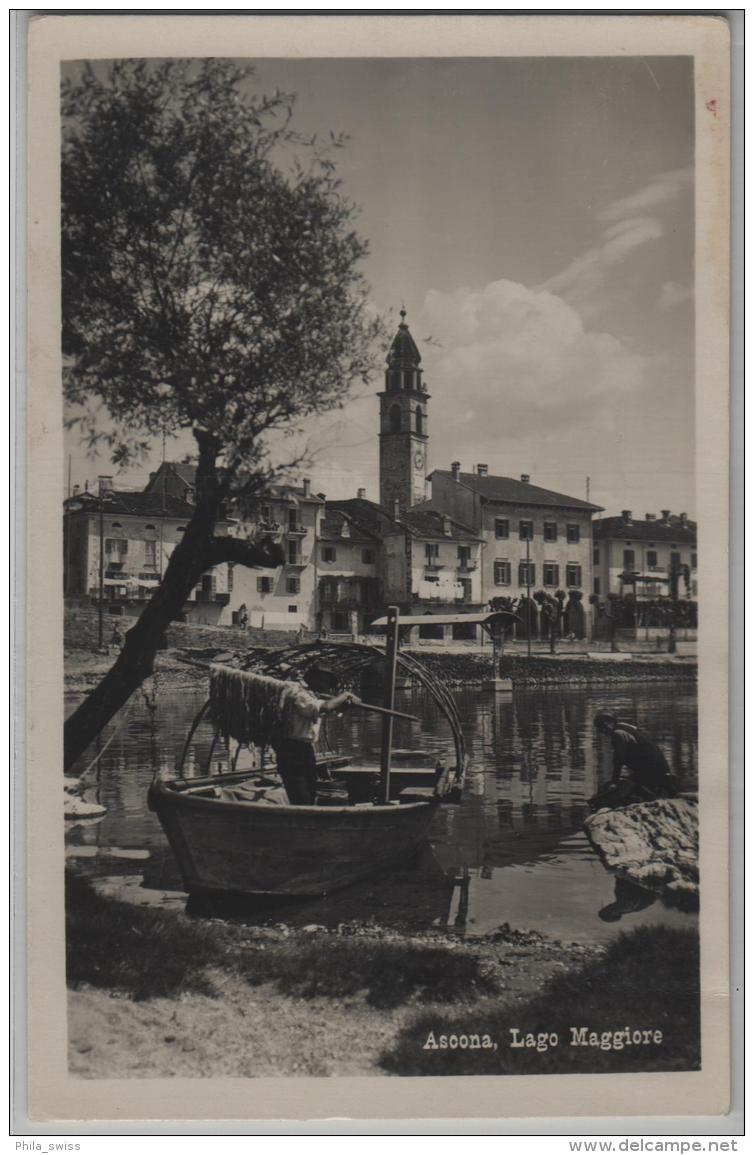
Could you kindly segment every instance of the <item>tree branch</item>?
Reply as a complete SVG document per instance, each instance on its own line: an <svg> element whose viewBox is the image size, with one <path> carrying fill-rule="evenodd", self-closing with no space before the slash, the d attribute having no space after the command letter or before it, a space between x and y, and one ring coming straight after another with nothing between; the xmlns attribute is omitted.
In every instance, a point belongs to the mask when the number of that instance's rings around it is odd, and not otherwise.
<svg viewBox="0 0 754 1155"><path fill-rule="evenodd" d="M253 542L230 536L216 536L209 540L203 561L206 568L229 562L240 564L250 567L276 568L284 564L285 556L280 545L271 539L265 539L259 542Z"/></svg>

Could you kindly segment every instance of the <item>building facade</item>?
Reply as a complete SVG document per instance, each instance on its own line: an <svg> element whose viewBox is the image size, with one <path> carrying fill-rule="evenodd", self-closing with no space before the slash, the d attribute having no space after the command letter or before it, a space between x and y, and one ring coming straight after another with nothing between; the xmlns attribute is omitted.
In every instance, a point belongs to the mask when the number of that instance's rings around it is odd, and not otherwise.
<svg viewBox="0 0 754 1155"><path fill-rule="evenodd" d="M84 603L98 603L102 583L103 600L110 613L135 616L139 614L159 583L173 551L181 540L187 524L193 513L193 489L174 486L173 491L149 488L142 492L117 491L112 486L112 478L101 478L99 492L75 492L64 504L64 597ZM222 624L232 595L233 567L223 564L202 576L183 609L186 620L208 624ZM232 526L227 519L217 525L217 534L228 533Z"/></svg>
<svg viewBox="0 0 754 1155"><path fill-rule="evenodd" d="M478 465L474 473L463 473L455 462L449 471L435 470L431 475L432 495L428 504L437 510L448 513L473 529L482 538L481 583L481 600L488 603L497 597L522 597L540 590L553 595L558 589L581 596L585 610L592 587L592 517L601 507L532 484L528 474L519 479L490 475L486 465Z"/></svg>
<svg viewBox="0 0 754 1155"><path fill-rule="evenodd" d="M318 628L326 634L345 634L356 636L364 633L382 608L382 551L380 538L360 525L337 503L327 502L317 545L318 594Z"/></svg>
<svg viewBox="0 0 754 1155"><path fill-rule="evenodd" d="M593 568L593 593L600 597L615 595L624 598L630 595L640 602L670 596L670 576L673 568L688 567L688 585L682 580L678 589L679 596L697 597L697 546L696 523L689 520L685 513L675 515L664 509L659 516L648 512L642 519L634 519L631 510L624 510L620 516L601 519L594 523Z"/></svg>
<svg viewBox="0 0 754 1155"><path fill-rule="evenodd" d="M251 568L239 565L234 567L233 592L228 624L239 621L245 613L249 625L265 629L314 631L317 627L317 583L318 577L317 544L320 537L325 505L323 496L312 493L309 480L305 478L301 486L282 484L269 487L256 503L254 509L239 517L233 528L235 534L250 540L269 538L282 546L286 562L278 568Z"/></svg>

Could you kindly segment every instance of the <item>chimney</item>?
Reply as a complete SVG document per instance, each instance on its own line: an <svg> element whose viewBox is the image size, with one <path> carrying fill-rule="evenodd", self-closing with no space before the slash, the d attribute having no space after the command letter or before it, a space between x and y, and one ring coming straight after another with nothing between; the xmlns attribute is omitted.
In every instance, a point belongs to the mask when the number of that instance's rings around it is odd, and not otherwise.
<svg viewBox="0 0 754 1155"><path fill-rule="evenodd" d="M631 524L632 522L632 510L621 510L621 516L624 522Z"/></svg>
<svg viewBox="0 0 754 1155"><path fill-rule="evenodd" d="M80 491L80 487L78 484L74 484L72 492L73 497L79 496L78 495Z"/></svg>
<svg viewBox="0 0 754 1155"><path fill-rule="evenodd" d="M666 524L669 520L671 512L670 510L661 510L662 521Z"/></svg>
<svg viewBox="0 0 754 1155"><path fill-rule="evenodd" d="M521 482L526 484L530 483L530 475L527 473L521 473L520 478Z"/></svg>
<svg viewBox="0 0 754 1155"><path fill-rule="evenodd" d="M399 499L395 498L393 504L393 516L396 521L400 520L400 514L401 512Z"/></svg>
<svg viewBox="0 0 754 1155"><path fill-rule="evenodd" d="M477 464L477 473L479 477L484 477L488 475L488 464Z"/></svg>
<svg viewBox="0 0 754 1155"><path fill-rule="evenodd" d="M680 524L686 526L688 518L687 512L681 512L679 515L679 520Z"/></svg>
<svg viewBox="0 0 754 1155"><path fill-rule="evenodd" d="M442 517L442 531L444 535L449 537L452 536L452 528L450 516L444 515Z"/></svg>
<svg viewBox="0 0 754 1155"><path fill-rule="evenodd" d="M110 475L100 475L98 479L99 488L99 492L102 493L113 489L113 477Z"/></svg>
<svg viewBox="0 0 754 1155"><path fill-rule="evenodd" d="M460 477L460 473L461 467L460 462L453 462L451 465L451 470L454 481L459 481Z"/></svg>
<svg viewBox="0 0 754 1155"><path fill-rule="evenodd" d="M360 487L357 491L357 499L366 499L366 488Z"/></svg>
<svg viewBox="0 0 754 1155"><path fill-rule="evenodd" d="M308 498L311 494L311 478L304 478L302 483L303 487L303 495Z"/></svg>
<svg viewBox="0 0 754 1155"><path fill-rule="evenodd" d="M647 522L654 522L656 519L656 515L653 513L646 513L645 518Z"/></svg>

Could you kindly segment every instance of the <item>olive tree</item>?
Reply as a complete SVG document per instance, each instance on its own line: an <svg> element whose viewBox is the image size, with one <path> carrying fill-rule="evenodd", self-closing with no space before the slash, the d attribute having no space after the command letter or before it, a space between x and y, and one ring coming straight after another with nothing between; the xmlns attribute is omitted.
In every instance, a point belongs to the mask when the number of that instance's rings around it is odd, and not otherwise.
<svg viewBox="0 0 754 1155"><path fill-rule="evenodd" d="M304 138L294 129L292 95L255 91L252 69L220 60L151 62L129 60L83 69L62 85L62 335L69 420L91 446L106 446L116 466L145 450L155 435L191 432L196 446L196 501L193 515L158 588L133 627L115 664L67 722L65 765L69 767L152 670L158 639L179 613L200 575L217 564L275 565L283 562L278 546L215 533L222 511L257 494L272 477L269 434L298 427L313 415L341 405L354 381L369 381L379 323L371 313L359 264L368 248L354 228L355 208L342 193L333 158L343 139Z"/></svg>

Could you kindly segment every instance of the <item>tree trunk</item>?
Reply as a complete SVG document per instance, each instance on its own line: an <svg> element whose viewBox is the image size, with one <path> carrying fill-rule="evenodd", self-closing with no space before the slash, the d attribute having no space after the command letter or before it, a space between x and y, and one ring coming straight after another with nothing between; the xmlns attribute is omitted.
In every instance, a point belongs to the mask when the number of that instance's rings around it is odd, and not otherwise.
<svg viewBox="0 0 754 1155"><path fill-rule="evenodd" d="M242 564L275 566L281 564L283 559L278 547L267 545L258 546L237 538L215 536L214 532L225 494L215 466L218 448L213 439L201 432L195 432L200 447L196 481L196 506L182 539L171 556L160 585L132 628L128 630L122 652L102 680L67 720L64 731L64 768L69 771L101 731L153 671L154 661L166 629L177 618L201 575L213 566L226 561L236 561Z"/></svg>

